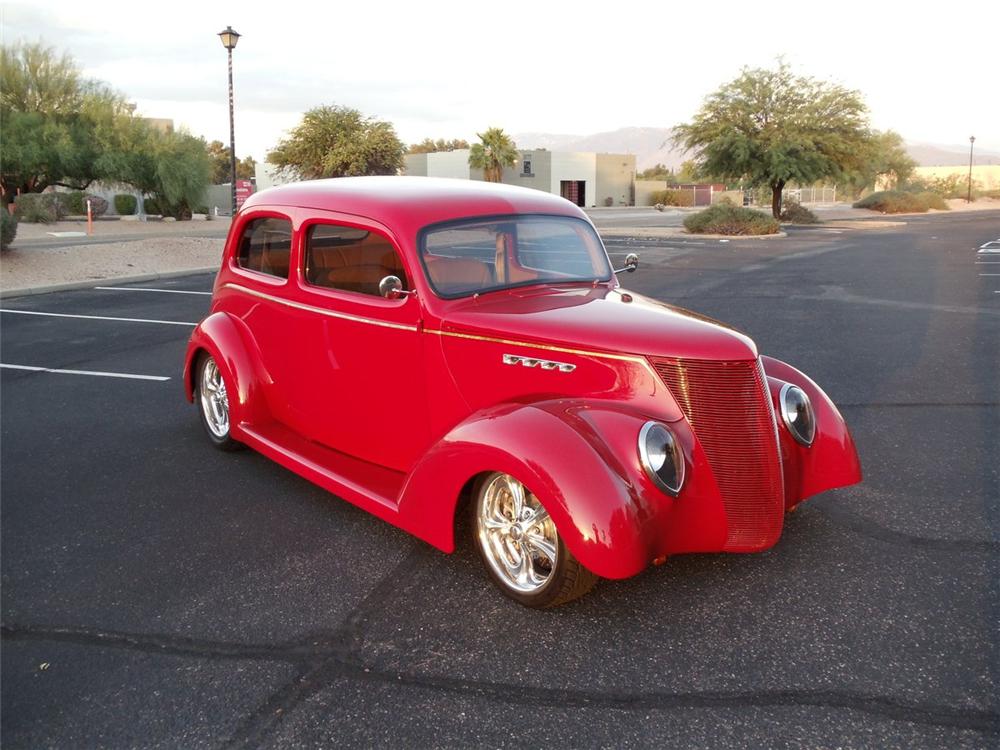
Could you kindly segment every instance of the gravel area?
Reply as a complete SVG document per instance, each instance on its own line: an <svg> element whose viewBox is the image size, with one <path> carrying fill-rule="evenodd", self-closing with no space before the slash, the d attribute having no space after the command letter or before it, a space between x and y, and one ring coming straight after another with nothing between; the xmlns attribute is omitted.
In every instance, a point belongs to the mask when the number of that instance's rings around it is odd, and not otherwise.
<svg viewBox="0 0 1000 750"><path fill-rule="evenodd" d="M176 236L117 242L49 248L42 250L29 247L18 248L17 243L2 255L0 262L0 291L64 284L92 280L96 281L148 274L163 274L189 270L194 271L219 265L225 238L184 237Z"/></svg>

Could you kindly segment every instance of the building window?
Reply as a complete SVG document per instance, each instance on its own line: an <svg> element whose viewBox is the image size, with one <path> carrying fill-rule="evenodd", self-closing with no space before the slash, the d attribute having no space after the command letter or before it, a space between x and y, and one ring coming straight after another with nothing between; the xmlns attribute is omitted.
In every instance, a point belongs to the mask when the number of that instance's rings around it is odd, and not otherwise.
<svg viewBox="0 0 1000 750"><path fill-rule="evenodd" d="M533 177L532 168L532 160L530 154L524 154L522 161L522 167L521 176L529 177Z"/></svg>

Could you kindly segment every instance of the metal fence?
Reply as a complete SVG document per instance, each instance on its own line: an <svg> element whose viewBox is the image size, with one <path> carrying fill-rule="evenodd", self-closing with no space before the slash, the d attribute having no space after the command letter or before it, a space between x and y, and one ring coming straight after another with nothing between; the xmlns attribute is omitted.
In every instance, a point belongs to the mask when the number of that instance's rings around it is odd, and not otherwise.
<svg viewBox="0 0 1000 750"><path fill-rule="evenodd" d="M784 190L782 194L782 200L785 201L791 198L801 204L836 203L836 187L825 187L813 187L789 189Z"/></svg>

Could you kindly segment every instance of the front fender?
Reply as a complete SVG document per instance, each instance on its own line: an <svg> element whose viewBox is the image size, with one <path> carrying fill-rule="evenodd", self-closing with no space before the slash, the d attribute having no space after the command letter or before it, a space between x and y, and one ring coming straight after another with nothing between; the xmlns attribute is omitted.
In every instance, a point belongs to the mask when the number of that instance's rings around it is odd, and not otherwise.
<svg viewBox="0 0 1000 750"><path fill-rule="evenodd" d="M858 483L862 480L862 470L855 444L844 419L829 397L814 381L790 365L770 357L762 356L761 360L768 379L768 386L776 411L780 446L783 464L786 508L791 509L803 500L821 492ZM795 440L780 418L779 392L785 383L790 383L802 389L808 396L814 409L816 421L816 436L811 447L803 446Z"/></svg>
<svg viewBox="0 0 1000 750"><path fill-rule="evenodd" d="M230 387L229 409L231 423L234 437L238 437L242 426L256 423L265 419L266 407L263 391L268 379L260 364L262 358L253 355L257 346L242 320L223 312L216 312L206 318L194 330L188 343L184 367L185 394L189 402L194 399L195 369L198 356L203 352L210 354L219 366Z"/></svg>
<svg viewBox="0 0 1000 750"><path fill-rule="evenodd" d="M506 405L481 410L454 428L431 449L412 471L400 495L399 512L404 526L446 552L454 550L454 514L462 490L471 478L485 472L506 472L522 481L547 509L567 547L587 569L605 578L624 578L642 571L660 551L658 510L643 498L632 467L615 459L601 439L582 428L578 412L586 407L578 400ZM637 415L626 415L636 433L644 418Z"/></svg>

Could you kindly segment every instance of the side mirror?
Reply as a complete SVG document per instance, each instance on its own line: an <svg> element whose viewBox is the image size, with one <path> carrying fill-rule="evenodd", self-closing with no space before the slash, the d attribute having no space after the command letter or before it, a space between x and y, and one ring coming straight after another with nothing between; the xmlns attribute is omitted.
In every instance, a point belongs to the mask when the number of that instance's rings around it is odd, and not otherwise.
<svg viewBox="0 0 1000 750"><path fill-rule="evenodd" d="M379 283L379 291L380 295L387 299L398 299L402 297L415 294L415 292L404 290L402 282L397 276L390 275L383 278Z"/></svg>
<svg viewBox="0 0 1000 750"><path fill-rule="evenodd" d="M613 273L618 274L622 272L627 272L632 273L636 271L639 263L639 256L635 253L629 253L626 257L624 267L619 269L615 269Z"/></svg>

